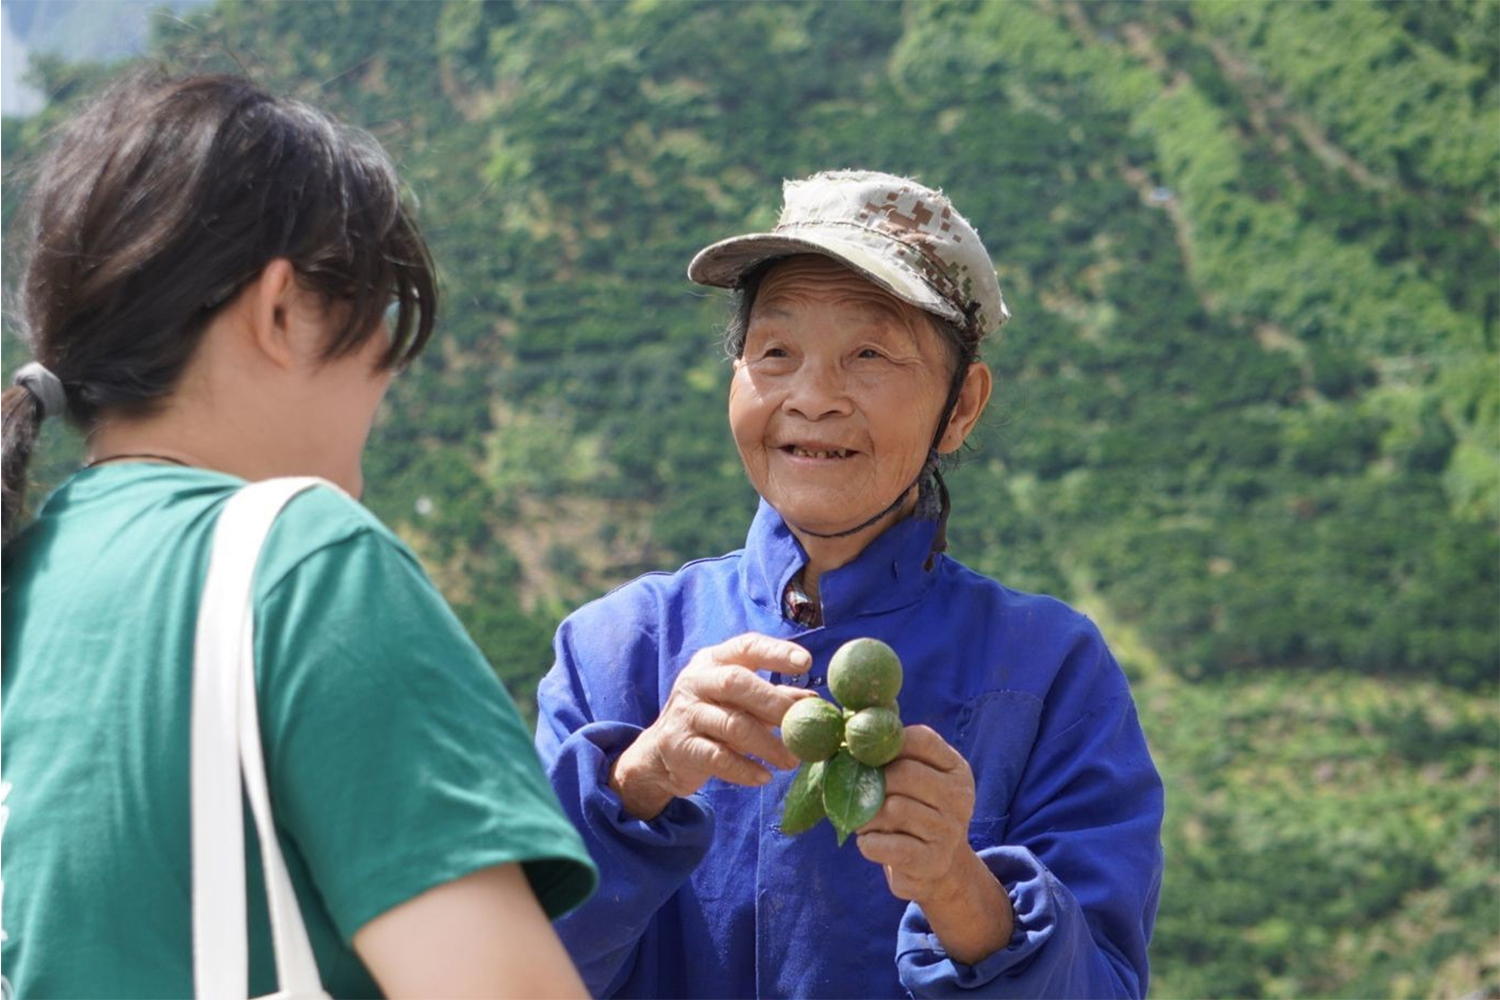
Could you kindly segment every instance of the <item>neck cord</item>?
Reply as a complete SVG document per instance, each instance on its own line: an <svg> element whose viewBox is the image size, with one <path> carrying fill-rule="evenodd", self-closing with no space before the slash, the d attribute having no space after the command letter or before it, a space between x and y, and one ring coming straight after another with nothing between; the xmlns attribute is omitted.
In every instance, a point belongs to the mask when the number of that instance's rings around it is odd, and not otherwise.
<svg viewBox="0 0 1500 1000"><path fill-rule="evenodd" d="M912 483L902 490L891 503L870 518L851 528L834 533L819 533L804 528L802 533L824 539L843 538L860 532L880 521L898 509L914 487L918 486L925 477L936 469L937 453L933 450Z"/></svg>
<svg viewBox="0 0 1500 1000"><path fill-rule="evenodd" d="M190 467L190 463L169 456L152 453L122 453L94 459L85 463L81 468L90 469L106 463L133 459L140 460L160 461L183 467Z"/></svg>

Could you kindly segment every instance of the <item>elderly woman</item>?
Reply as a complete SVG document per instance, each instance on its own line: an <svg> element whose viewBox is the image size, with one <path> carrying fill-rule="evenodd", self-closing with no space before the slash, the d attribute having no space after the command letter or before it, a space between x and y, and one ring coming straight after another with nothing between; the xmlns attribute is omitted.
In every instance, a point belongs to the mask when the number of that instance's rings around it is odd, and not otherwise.
<svg viewBox="0 0 1500 1000"><path fill-rule="evenodd" d="M1158 837L1164 800L1126 681L1092 622L1054 599L1011 591L944 555L948 496L936 464L974 430L992 390L978 347L1009 315L981 239L942 194L890 174L836 171L789 184L776 230L724 240L700 252L688 269L693 281L738 291L728 339L734 367L727 408L733 437L761 501L743 549L635 580L570 615L556 634L556 663L539 688L538 746L559 795L603 872L600 892L557 926L592 992L604 997L1144 996L1148 949L1163 865ZM904 663L905 749L886 769L886 802L843 848L826 825L793 838L777 825L796 763L774 731L791 703L824 692L829 658L845 641L869 635L892 645Z"/></svg>

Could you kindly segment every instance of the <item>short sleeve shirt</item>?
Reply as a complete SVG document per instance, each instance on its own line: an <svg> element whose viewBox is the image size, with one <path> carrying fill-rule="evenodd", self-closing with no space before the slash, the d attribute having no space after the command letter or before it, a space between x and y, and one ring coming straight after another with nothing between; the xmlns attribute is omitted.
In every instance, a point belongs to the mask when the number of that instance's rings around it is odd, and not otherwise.
<svg viewBox="0 0 1500 1000"><path fill-rule="evenodd" d="M192 993L189 774L190 689L196 612L216 517L241 480L202 470L135 464L84 470L63 485L4 553L2 780L8 787L3 838L3 971L18 996L167 997ZM571 909L591 892L598 877L582 843L558 806L513 702L407 547L353 500L329 488L296 497L275 523L255 580L257 684L263 744L279 838L326 987L333 996L376 996L380 991L351 948L352 935L372 918L436 885L497 864L519 862L549 916ZM273 991L275 983L257 846L247 822L252 996Z"/></svg>

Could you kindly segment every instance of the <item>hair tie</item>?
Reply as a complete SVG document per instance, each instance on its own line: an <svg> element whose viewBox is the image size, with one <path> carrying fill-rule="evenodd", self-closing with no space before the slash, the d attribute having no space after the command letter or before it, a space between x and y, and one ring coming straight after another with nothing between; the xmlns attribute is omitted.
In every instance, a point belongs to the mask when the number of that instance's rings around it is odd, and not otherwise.
<svg viewBox="0 0 1500 1000"><path fill-rule="evenodd" d="M39 404L41 412L41 419L62 414L66 408L66 394L62 381L41 363L33 361L18 369L13 378L13 383L25 389Z"/></svg>

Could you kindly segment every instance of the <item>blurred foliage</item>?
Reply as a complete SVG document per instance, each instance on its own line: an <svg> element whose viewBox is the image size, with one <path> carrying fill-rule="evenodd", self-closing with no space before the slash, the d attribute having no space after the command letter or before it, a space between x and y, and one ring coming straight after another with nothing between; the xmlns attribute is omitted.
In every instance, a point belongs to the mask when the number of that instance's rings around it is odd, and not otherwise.
<svg viewBox="0 0 1500 1000"><path fill-rule="evenodd" d="M1014 587L1055 593L1098 612L1135 675L1147 724L1169 782L1168 882L1155 949L1157 996L1454 996L1500 992L1495 780L1500 599L1500 2L1044 3L386 2L264 0L158 22L151 56L179 69L239 69L369 128L397 157L442 268L446 306L437 343L393 388L367 454L370 506L411 541L525 710L550 657L549 632L562 613L633 575L739 546L754 506L724 422L723 297L686 282L685 263L706 242L774 223L781 179L839 166L875 166L942 186L985 236L1016 317L987 348L997 398L953 476L952 553ZM104 71L38 58L32 72L54 104L33 120L4 122L6 224L47 126ZM77 453L62 446L43 456L40 479L56 478ZM6 339L7 372L24 353Z"/></svg>
<svg viewBox="0 0 1500 1000"><path fill-rule="evenodd" d="M1496 985L1496 899L1500 897L1500 819L1493 805L1500 726L1493 708L1434 684L1272 671L1254 679L1151 687L1141 695L1141 713L1166 782L1170 817L1163 837L1168 862L1153 948L1153 997L1455 997L1492 995Z"/></svg>

